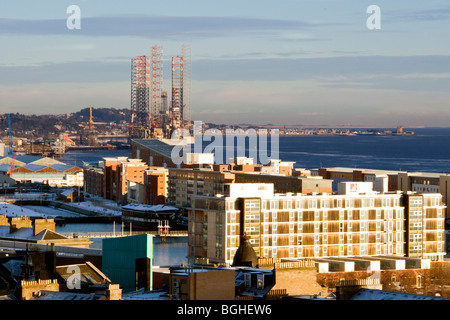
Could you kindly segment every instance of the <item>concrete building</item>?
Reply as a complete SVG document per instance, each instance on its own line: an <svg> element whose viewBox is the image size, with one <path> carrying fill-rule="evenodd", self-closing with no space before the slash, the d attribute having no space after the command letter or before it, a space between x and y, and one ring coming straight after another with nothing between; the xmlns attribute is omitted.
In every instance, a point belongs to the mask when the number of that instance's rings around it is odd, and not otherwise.
<svg viewBox="0 0 450 320"><path fill-rule="evenodd" d="M153 236L149 234L138 235L114 238L102 239L102 246L103 251L102 262L102 272L114 283L119 284L124 292L128 292L144 288L151 291L153 287L152 278L153 244Z"/></svg>
<svg viewBox="0 0 450 320"><path fill-rule="evenodd" d="M224 185L232 183L244 183L248 184L257 183L272 183L276 193L292 192L297 193L324 192L331 192L331 187L332 181L324 179L320 177L306 177L300 176L296 177L281 175L260 174L256 172L250 173L246 173L235 171L217 171L210 169L180 169L170 168L168 179L168 203L174 205L181 207L189 207L191 203L191 198L195 195L215 195L224 193Z"/></svg>
<svg viewBox="0 0 450 320"><path fill-rule="evenodd" d="M450 191L449 187L450 178L450 174L435 173L429 172L413 172L369 169L360 169L336 167L334 168L323 168L311 170L312 176L321 176L325 179L333 179L333 192L337 191L338 184L343 181L361 181L372 182L374 190L383 193L383 192L400 191L406 192L411 191L421 193L438 193L442 194L444 203L447 204L450 199ZM445 214L446 218L450 218L450 209L448 205Z"/></svg>
<svg viewBox="0 0 450 320"><path fill-rule="evenodd" d="M235 300L235 270L206 269L204 268L194 268L188 269L180 268L180 269L171 270L169 290L169 295L171 295L173 300Z"/></svg>
<svg viewBox="0 0 450 320"><path fill-rule="evenodd" d="M387 193L383 194L372 192L353 194L285 194L271 193L272 188L265 184L256 185L234 183L227 186L228 192L214 196L193 196L188 214L189 224L188 257L192 263L209 261L213 263L230 264L239 246L241 235L247 235L259 258L293 258L369 256L390 255L402 257L418 257L435 261L442 261L445 254L444 245L444 205L440 194L419 194ZM254 192L248 192L243 196L235 196L235 191L239 190L237 194L251 187ZM366 185L371 183L358 182Z"/></svg>
<svg viewBox="0 0 450 320"><path fill-rule="evenodd" d="M374 190L382 193L399 190L398 187L398 175L401 171L366 169L361 169L338 167L331 168L323 168L311 170L311 175L316 176L320 176L326 179L333 179L333 192L336 192L340 182L348 181L363 182L372 182Z"/></svg>

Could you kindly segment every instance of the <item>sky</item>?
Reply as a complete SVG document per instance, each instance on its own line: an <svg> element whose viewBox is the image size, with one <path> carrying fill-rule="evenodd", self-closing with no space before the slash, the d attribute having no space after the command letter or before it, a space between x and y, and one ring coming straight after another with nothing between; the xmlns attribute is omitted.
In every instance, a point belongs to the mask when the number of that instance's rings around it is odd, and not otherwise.
<svg viewBox="0 0 450 320"><path fill-rule="evenodd" d="M171 58L181 54L182 44L190 44L192 61L191 104L191 120L228 124L240 123L289 125L370 126L388 127L405 126L449 126L450 112L450 4L448 0L371 0L230 0L226 1L186 0L157 1L147 0L109 1L103 0L0 0L0 113L59 114L74 112L87 107L130 108L130 60L137 55L150 55L152 45L162 46L164 57L164 90L171 91ZM75 4L80 10L80 29L69 29L66 22L73 23L73 12L66 9ZM373 5L379 6L379 20L373 20L375 12L366 10ZM368 20L380 22L380 29L368 28Z"/></svg>

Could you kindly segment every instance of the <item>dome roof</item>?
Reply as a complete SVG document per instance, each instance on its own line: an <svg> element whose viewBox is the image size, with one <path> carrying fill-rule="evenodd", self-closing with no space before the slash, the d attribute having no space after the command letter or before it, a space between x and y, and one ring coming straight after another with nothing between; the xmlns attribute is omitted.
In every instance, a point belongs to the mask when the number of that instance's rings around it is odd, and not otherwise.
<svg viewBox="0 0 450 320"><path fill-rule="evenodd" d="M240 245L236 252L234 257L232 266L242 266L257 267L258 265L258 258L252 246L249 241L249 237L245 235L240 238L242 239L241 240Z"/></svg>

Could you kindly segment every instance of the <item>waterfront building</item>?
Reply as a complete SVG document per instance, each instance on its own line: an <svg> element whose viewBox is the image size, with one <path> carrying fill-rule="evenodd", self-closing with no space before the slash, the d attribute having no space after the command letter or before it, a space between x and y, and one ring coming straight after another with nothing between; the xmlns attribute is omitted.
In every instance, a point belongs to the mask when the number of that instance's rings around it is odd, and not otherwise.
<svg viewBox="0 0 450 320"><path fill-rule="evenodd" d="M61 162L52 158L27 155L18 155L14 160L12 156L7 156L0 159L0 172L2 172L17 182L28 183L43 183L53 187L83 187L83 170L79 167Z"/></svg>
<svg viewBox="0 0 450 320"><path fill-rule="evenodd" d="M161 167L150 167L144 171L144 179L143 183L128 181L128 188L127 199L129 203L152 204L154 205L165 204L168 193L168 169Z"/></svg>
<svg viewBox="0 0 450 320"><path fill-rule="evenodd" d="M320 192L332 192L331 185L333 181L319 177L290 176L271 174L262 174L258 172L222 171L216 171L212 169L180 169L170 168L168 179L168 203L174 205L181 207L189 207L191 204L191 198L196 195L209 195L224 194L224 185L232 183L245 183L249 184L258 183L272 183L276 193L291 192L299 193Z"/></svg>
<svg viewBox="0 0 450 320"><path fill-rule="evenodd" d="M403 257L417 257L434 261L442 261L444 256L444 211L446 207L442 202L442 195L437 193L422 194L397 192L393 193L377 193L370 190L371 182L345 182L344 194L313 193L309 194L291 193L282 194L274 192L273 184L227 184L223 193L212 196L200 195L192 196L191 207L188 211L188 257L190 261L208 261L214 263L231 264L240 242L240 237L245 234L254 248L259 258L299 258L377 256L383 255Z"/></svg>
<svg viewBox="0 0 450 320"><path fill-rule="evenodd" d="M103 158L103 160L98 163L85 165L84 170L85 176L84 180L85 188L85 192L100 196L110 200L123 201L127 201L128 186L128 182L140 183L144 183L145 170L149 169L147 165L139 159L129 159L126 157L118 157L114 158Z"/></svg>
<svg viewBox="0 0 450 320"><path fill-rule="evenodd" d="M156 205L134 204L128 204L122 207L122 221L128 226L134 229L155 230L160 226L160 232L169 232L170 228L186 227L187 224L179 209L175 207L164 205Z"/></svg>
<svg viewBox="0 0 450 320"><path fill-rule="evenodd" d="M333 191L337 191L338 184L343 181L363 181L372 182L374 190L382 193L387 192L395 191L399 190L405 192L411 191L421 193L438 193L442 194L444 203L447 204L450 199L450 190L449 186L450 178L450 174L446 174L429 172L414 172L368 169L360 169L335 167L333 168L323 168L311 170L313 176L320 176L325 179L333 179ZM445 218L450 218L450 207L446 206Z"/></svg>

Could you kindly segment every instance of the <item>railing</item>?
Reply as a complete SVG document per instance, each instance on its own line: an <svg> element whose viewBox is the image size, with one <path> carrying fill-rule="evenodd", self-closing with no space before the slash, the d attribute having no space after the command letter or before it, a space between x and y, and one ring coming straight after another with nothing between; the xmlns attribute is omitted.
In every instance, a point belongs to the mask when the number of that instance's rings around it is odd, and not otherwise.
<svg viewBox="0 0 450 320"><path fill-rule="evenodd" d="M68 238L104 238L119 237L137 235L146 234L150 234L154 236L169 237L188 237L188 231L171 231L167 232L151 231L133 231L131 232L127 231L121 232L123 231L118 231L114 232L81 232L63 233L59 233Z"/></svg>
<svg viewBox="0 0 450 320"><path fill-rule="evenodd" d="M0 194L0 201L6 202L9 201L51 201L56 199L56 195L52 194L41 194L43 195L35 194L30 194L24 193L20 195L13 195L9 194L3 195Z"/></svg>

